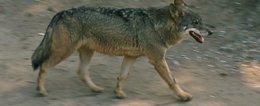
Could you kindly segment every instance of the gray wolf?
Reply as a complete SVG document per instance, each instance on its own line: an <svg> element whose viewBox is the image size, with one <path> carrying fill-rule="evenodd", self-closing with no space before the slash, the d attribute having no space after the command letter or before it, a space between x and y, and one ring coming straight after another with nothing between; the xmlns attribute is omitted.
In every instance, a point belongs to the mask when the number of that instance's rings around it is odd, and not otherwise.
<svg viewBox="0 0 260 106"><path fill-rule="evenodd" d="M185 101L191 100L192 96L183 90L181 88L172 75L165 59L167 49L188 36L195 39L197 42L202 43L204 39L199 30L208 30L203 26L201 17L186 6L183 0L175 0L174 3L160 8L126 8L120 9L116 8L88 7L80 7L62 11L56 14L51 21L47 28L44 38L31 57L34 70L40 68L38 79L38 89L40 94L44 96L48 94L44 86L47 70L53 67L69 56L75 51L79 52L80 64L78 71L79 77L95 92L102 92L103 88L95 84L92 80L89 74L89 64L93 56L94 52L99 52L105 54L119 56L124 56L124 58L121 66L121 70L115 91L116 96L123 99L126 95L123 90L123 86L128 77L129 69L138 57L142 56L146 56L162 78L177 95L178 99Z"/></svg>

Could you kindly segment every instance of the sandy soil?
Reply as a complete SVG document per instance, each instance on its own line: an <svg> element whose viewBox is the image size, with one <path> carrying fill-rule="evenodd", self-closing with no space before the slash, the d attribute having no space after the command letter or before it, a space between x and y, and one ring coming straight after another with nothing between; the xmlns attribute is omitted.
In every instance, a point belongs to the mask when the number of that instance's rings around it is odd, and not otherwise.
<svg viewBox="0 0 260 106"><path fill-rule="evenodd" d="M168 52L167 60L171 69L177 80L186 90L193 94L194 98L191 102L184 103L176 101L174 94L167 86L148 62L146 58L141 58L135 63L126 86L125 90L129 97L123 100L115 98L113 93L121 62L123 57L113 57L100 54L95 54L91 69L93 78L95 82L105 88L105 92L100 94L94 93L79 80L76 71L79 61L76 53L72 56L51 70L48 74L46 86L50 94L46 97L39 97L36 91L36 80L38 71L32 71L30 62L30 58L34 50L44 37L39 33L43 33L53 15L59 11L66 9L83 5L92 6L134 7L148 7L152 6L157 7L169 4L172 0L0 0L0 106L155 106L253 106L260 106L260 26L260 1L254 0L186 0L196 12L200 13L203 18L205 23L212 25L212 29L215 33L211 36L207 37L205 44L199 44L192 40L185 41L171 48Z"/></svg>

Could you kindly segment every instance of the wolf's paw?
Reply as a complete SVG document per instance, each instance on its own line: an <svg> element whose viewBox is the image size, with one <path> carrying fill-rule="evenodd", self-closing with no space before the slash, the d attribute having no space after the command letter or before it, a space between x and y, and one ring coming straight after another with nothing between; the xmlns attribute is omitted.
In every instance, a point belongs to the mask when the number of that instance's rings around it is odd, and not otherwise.
<svg viewBox="0 0 260 106"><path fill-rule="evenodd" d="M40 90L39 93L39 95L43 97L48 95L48 92L45 90Z"/></svg>
<svg viewBox="0 0 260 106"><path fill-rule="evenodd" d="M125 91L119 90L115 90L114 92L117 98L119 99L123 99L127 97L127 95L123 92Z"/></svg>
<svg viewBox="0 0 260 106"><path fill-rule="evenodd" d="M178 95L178 100L183 101L190 101L192 99L192 95L186 92L182 92L182 93Z"/></svg>
<svg viewBox="0 0 260 106"><path fill-rule="evenodd" d="M91 87L91 91L98 93L102 93L104 90L104 88L97 86L93 87Z"/></svg>
<svg viewBox="0 0 260 106"><path fill-rule="evenodd" d="M48 93L46 89L40 89L40 87L38 87L35 89L39 92L39 96L43 96L41 97L46 96L48 95Z"/></svg>

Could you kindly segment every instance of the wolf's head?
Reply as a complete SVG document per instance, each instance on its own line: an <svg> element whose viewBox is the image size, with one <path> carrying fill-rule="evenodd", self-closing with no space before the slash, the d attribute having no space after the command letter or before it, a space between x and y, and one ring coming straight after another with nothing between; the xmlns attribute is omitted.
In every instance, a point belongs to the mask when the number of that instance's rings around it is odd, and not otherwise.
<svg viewBox="0 0 260 106"><path fill-rule="evenodd" d="M201 17L196 13L192 11L187 6L184 2L183 0L174 0L174 4L170 4L170 11L172 19L176 22L174 23L177 24L179 29L178 28L178 32L182 35L180 36L186 37L184 36L189 35L194 38L197 42L202 43L204 42L204 39L202 33L201 35L201 31L204 31L208 33L208 35L212 34L210 30L203 25Z"/></svg>

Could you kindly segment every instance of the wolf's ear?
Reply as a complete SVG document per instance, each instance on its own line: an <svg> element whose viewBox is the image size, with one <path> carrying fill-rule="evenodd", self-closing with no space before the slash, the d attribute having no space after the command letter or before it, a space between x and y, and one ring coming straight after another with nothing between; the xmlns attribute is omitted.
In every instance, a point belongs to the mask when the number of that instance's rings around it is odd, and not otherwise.
<svg viewBox="0 0 260 106"><path fill-rule="evenodd" d="M182 7L176 6L176 5L171 3L169 9L170 13L173 18L179 17L183 17L184 15L184 11L180 8ZM176 1L177 0L175 0L175 1Z"/></svg>
<svg viewBox="0 0 260 106"><path fill-rule="evenodd" d="M183 5L181 6L185 5L185 2L182 0L174 0L174 5L178 6Z"/></svg>

